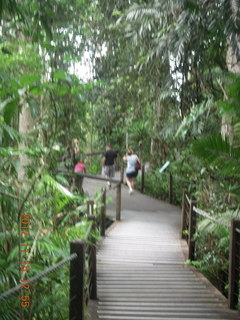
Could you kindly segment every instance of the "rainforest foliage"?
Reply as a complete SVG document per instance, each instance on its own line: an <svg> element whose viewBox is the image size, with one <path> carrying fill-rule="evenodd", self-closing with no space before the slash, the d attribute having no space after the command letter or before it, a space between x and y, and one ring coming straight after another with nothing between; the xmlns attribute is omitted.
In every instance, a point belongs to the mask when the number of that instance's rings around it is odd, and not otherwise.
<svg viewBox="0 0 240 320"><path fill-rule="evenodd" d="M69 251L69 241L86 231L85 211L82 206L87 199L75 189L72 181L59 173L59 169L66 168L71 148L77 138L81 154L104 150L105 143L109 143L123 155L129 145L152 170L146 173L147 192L160 198L167 198L167 181L158 171L167 160L171 162L166 172L172 171L174 177L176 193L176 203L180 205L183 182L188 181L189 190L196 199L199 207L228 225L232 217L239 218L240 190L239 176L240 164L240 2L230 0L127 0L91 0L1 0L0 7L0 201L0 283L1 293L14 286L20 280L19 261L19 219L22 212L29 212L31 216L31 271L33 275L67 256ZM226 269L225 259L228 255L229 231L215 226L203 220L196 235L202 245L198 252L198 266L207 273L212 281L217 283L221 264ZM40 284L41 288L34 288L33 295L41 291L42 296L51 295L53 300L40 300L32 306L32 319L54 319L52 308L57 308L56 319L66 319L67 309L62 308L61 298L67 300L67 270L49 284ZM99 173L101 169L101 156L85 157L87 172ZM5 319L13 319L14 307L5 312ZM228 287L223 285L222 290L226 293Z"/></svg>

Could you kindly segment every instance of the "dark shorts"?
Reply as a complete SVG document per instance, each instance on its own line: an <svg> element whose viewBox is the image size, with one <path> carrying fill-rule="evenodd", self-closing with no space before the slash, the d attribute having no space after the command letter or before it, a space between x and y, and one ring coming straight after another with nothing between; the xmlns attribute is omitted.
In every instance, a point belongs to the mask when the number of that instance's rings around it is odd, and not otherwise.
<svg viewBox="0 0 240 320"><path fill-rule="evenodd" d="M133 178L137 177L138 173L137 169L136 171L130 172L131 173L126 173L126 176L129 178Z"/></svg>
<svg viewBox="0 0 240 320"><path fill-rule="evenodd" d="M109 166L107 164L104 168L104 174L106 177L113 178L115 174L115 166L113 165Z"/></svg>

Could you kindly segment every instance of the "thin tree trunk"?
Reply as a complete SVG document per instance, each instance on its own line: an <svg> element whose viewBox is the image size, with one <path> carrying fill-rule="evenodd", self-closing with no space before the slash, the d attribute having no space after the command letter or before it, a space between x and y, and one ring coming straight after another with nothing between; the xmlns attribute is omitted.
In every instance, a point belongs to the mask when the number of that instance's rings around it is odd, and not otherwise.
<svg viewBox="0 0 240 320"><path fill-rule="evenodd" d="M33 120L27 103L24 101L23 105L22 110L19 117L19 133L26 139L31 131L33 127ZM27 166L31 163L29 159L26 155L20 152L24 150L26 146L24 142L21 142L19 145L20 155L19 153L20 163L20 168L18 174L18 179L21 181L25 180L26 176L26 166Z"/></svg>
<svg viewBox="0 0 240 320"><path fill-rule="evenodd" d="M240 53L240 37L238 33L232 33L228 38L227 40L228 44L228 48L227 52L226 59L227 66L229 71L234 73L236 74L240 74L240 63L239 59ZM238 21L238 17L240 13L240 7L237 0L230 0L232 12L232 15L231 19L232 19L236 22ZM236 29L237 29L238 25L235 25Z"/></svg>
<svg viewBox="0 0 240 320"><path fill-rule="evenodd" d="M239 59L240 51L240 36L237 34L231 34L227 40L228 44L228 48L226 56L226 62L228 70L228 71L236 74L240 74L240 63ZM234 135L233 128L233 117L228 114L224 114L222 118L221 131L222 138L224 139L228 138L231 145L233 144ZM230 0L233 15L232 19L237 20L237 16L239 15L240 9L238 5L237 0Z"/></svg>

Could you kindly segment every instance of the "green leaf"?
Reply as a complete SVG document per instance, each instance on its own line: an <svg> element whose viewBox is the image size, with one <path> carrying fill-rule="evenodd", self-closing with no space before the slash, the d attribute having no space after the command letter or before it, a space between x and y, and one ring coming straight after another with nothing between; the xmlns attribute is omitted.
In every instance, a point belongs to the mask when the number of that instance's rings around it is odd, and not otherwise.
<svg viewBox="0 0 240 320"><path fill-rule="evenodd" d="M235 82L228 86L227 90L228 94L230 97L236 99L239 103L240 99L240 81L235 81Z"/></svg>
<svg viewBox="0 0 240 320"><path fill-rule="evenodd" d="M11 80L9 83L13 89L18 90L20 87L18 82L14 80Z"/></svg>
<svg viewBox="0 0 240 320"><path fill-rule="evenodd" d="M121 16L122 12L116 9L114 9L112 13L112 16Z"/></svg>
<svg viewBox="0 0 240 320"><path fill-rule="evenodd" d="M184 2L184 6L186 10L187 9L191 12L195 12L199 11L199 4L194 0L185 0Z"/></svg>
<svg viewBox="0 0 240 320"><path fill-rule="evenodd" d="M54 79L58 80L62 79L60 80L65 80L67 75L65 71L61 70L59 70L55 72L54 75Z"/></svg>
<svg viewBox="0 0 240 320"><path fill-rule="evenodd" d="M4 148L0 148L0 156L3 157L8 157L10 154L9 150Z"/></svg>
<svg viewBox="0 0 240 320"><path fill-rule="evenodd" d="M40 77L39 75L29 74L25 74L20 77L20 82L22 86L26 86L31 85L37 82L40 82Z"/></svg>
<svg viewBox="0 0 240 320"><path fill-rule="evenodd" d="M2 104L2 109L0 105L0 108L3 113L4 121L8 124L9 124L12 118L18 107L18 105L17 100L15 100L9 99L8 102Z"/></svg>
<svg viewBox="0 0 240 320"><path fill-rule="evenodd" d="M236 109L236 105L233 101L229 100L225 100L218 102L217 105L219 107L222 109L223 113L227 113L233 111L234 111L235 107Z"/></svg>
<svg viewBox="0 0 240 320"><path fill-rule="evenodd" d="M59 90L57 91L58 95L63 96L61 95L65 95L69 90L69 87L65 86L61 86Z"/></svg>
<svg viewBox="0 0 240 320"><path fill-rule="evenodd" d="M7 98L6 100L0 103L0 114L2 112L3 113L5 109L5 108L9 103L13 101L13 99L11 98Z"/></svg>
<svg viewBox="0 0 240 320"><path fill-rule="evenodd" d="M20 142L21 138L20 134L14 129L6 124L3 124L3 129L4 133L5 133L9 136L11 140L18 142Z"/></svg>
<svg viewBox="0 0 240 320"><path fill-rule="evenodd" d="M43 91L41 87L37 86L34 86L30 88L30 93L35 94L41 96L43 93Z"/></svg>

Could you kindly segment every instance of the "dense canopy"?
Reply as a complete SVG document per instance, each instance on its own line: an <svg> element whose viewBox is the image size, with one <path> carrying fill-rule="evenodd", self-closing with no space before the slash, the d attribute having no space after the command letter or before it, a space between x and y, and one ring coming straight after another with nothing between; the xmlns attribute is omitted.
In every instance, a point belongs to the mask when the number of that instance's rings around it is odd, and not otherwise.
<svg viewBox="0 0 240 320"><path fill-rule="evenodd" d="M169 160L170 164L167 170L177 177L195 182L189 185L189 189L198 202L199 206L224 221L230 221L231 217L239 218L240 190L239 176L240 165L240 3L236 0L110 0L50 0L2 0L0 4L0 198L0 287L2 292L12 287L24 277L17 266L19 262L19 220L22 212L31 212L33 233L30 240L32 246L31 269L32 275L57 261L68 253L66 242L76 237L78 224L82 223L82 233L86 230L85 216L81 209L85 196L76 189L72 181L58 172L72 167L71 150L77 145L84 159L88 173L100 174L102 157L98 152L103 150L108 142L119 152L119 163L127 148L131 147L150 168L157 171ZM67 308L62 307L62 300L67 301L67 294L60 286L67 274L63 269L59 282L50 285L40 284L32 294L36 295L41 289L42 295L52 293L53 300L38 302L32 305L32 315L41 313L41 319L51 316L51 303L60 308L57 319L66 319ZM167 186L156 184L154 176L148 175L148 193L158 197L166 198ZM219 261L213 257L204 257L200 264L210 276L216 272ZM215 250L227 254L224 241L218 241ZM14 307L4 311L5 319L12 319ZM220 239L230 238L224 231L214 230ZM182 202L180 190L175 204ZM207 235L202 241L208 243ZM86 156L95 151L95 156Z"/></svg>

